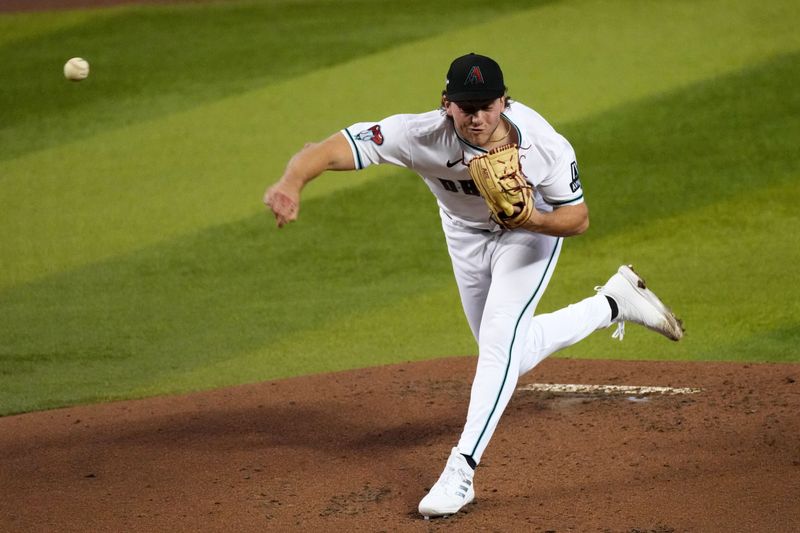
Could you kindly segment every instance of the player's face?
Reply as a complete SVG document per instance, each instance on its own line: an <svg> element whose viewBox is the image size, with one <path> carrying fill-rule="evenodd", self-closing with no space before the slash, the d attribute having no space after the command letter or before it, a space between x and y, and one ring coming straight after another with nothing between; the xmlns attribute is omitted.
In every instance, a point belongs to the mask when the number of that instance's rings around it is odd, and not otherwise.
<svg viewBox="0 0 800 533"><path fill-rule="evenodd" d="M501 121L501 114L505 108L505 101L502 97L494 100L475 102L446 102L445 107L447 114L452 117L458 133L469 143L482 147L488 144L491 138Z"/></svg>

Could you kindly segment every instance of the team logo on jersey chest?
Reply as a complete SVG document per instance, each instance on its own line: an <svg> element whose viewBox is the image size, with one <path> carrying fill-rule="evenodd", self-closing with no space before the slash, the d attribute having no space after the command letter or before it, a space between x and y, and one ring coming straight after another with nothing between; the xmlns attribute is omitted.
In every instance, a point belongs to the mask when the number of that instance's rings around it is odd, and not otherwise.
<svg viewBox="0 0 800 533"><path fill-rule="evenodd" d="M362 141L371 141L378 145L382 145L384 141L383 135L381 131L380 125L375 125L362 131L355 136L356 139Z"/></svg>

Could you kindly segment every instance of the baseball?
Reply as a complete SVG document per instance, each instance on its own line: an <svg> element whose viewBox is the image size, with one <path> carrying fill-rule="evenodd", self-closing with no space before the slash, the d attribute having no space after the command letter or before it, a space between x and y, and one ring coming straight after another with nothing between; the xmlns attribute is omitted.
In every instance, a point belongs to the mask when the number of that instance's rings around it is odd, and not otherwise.
<svg viewBox="0 0 800 533"><path fill-rule="evenodd" d="M89 73L89 64L84 58L74 57L67 61L64 66L64 74L66 78L72 81L80 81L88 77Z"/></svg>

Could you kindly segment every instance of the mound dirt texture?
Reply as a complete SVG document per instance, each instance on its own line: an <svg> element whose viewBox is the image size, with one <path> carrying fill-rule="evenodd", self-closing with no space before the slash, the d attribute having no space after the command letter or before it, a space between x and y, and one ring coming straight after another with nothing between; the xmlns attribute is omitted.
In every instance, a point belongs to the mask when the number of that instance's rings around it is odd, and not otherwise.
<svg viewBox="0 0 800 533"><path fill-rule="evenodd" d="M460 432L466 412L475 358L461 357L262 383L189 395L71 408L0 418L0 531L534 531L665 532L800 531L800 365L598 361L550 359L522 378L519 387L535 382L690 387L703 389L695 394L637 396L517 391L475 476L476 502L452 517L425 521L415 512L418 502L438 476Z"/></svg>

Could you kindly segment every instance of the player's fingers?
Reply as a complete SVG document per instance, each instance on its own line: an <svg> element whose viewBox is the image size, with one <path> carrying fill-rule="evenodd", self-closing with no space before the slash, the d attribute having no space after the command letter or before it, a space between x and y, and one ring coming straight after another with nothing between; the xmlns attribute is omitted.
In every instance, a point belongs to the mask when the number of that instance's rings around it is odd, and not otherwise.
<svg viewBox="0 0 800 533"><path fill-rule="evenodd" d="M281 228L285 225L290 221L287 217L279 213L275 212L274 214L276 222L277 228Z"/></svg>
<svg viewBox="0 0 800 533"><path fill-rule="evenodd" d="M264 202L267 207L271 210L276 219L276 224L280 227L297 218L298 208L298 204L286 195L278 191L271 190L265 195Z"/></svg>
<svg viewBox="0 0 800 533"><path fill-rule="evenodd" d="M274 189L274 188L270 187L264 194L262 200L263 203L266 207L271 208L273 203Z"/></svg>
<svg viewBox="0 0 800 533"><path fill-rule="evenodd" d="M278 227L282 227L297 219L297 212L296 210L287 214L283 214L278 217Z"/></svg>
<svg viewBox="0 0 800 533"><path fill-rule="evenodd" d="M272 206L273 211L278 214L287 221L293 220L296 218L298 207L296 203L284 195L277 196L275 203Z"/></svg>
<svg viewBox="0 0 800 533"><path fill-rule="evenodd" d="M278 209L282 212L287 213L291 213L297 210L297 203L284 193L280 192L276 192L273 199L273 207Z"/></svg>

